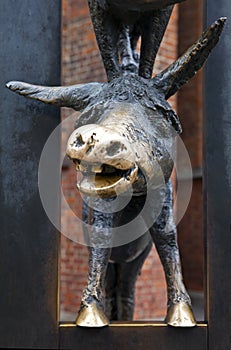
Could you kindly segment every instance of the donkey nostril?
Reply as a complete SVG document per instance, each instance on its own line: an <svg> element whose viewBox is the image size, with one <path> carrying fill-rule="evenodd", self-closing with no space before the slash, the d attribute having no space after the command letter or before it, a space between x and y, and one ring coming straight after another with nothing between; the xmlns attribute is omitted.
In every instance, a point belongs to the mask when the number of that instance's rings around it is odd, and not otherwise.
<svg viewBox="0 0 231 350"><path fill-rule="evenodd" d="M71 146L80 147L84 145L85 143L83 140L82 135L79 133L77 134L75 139L71 145Z"/></svg>
<svg viewBox="0 0 231 350"><path fill-rule="evenodd" d="M127 149L125 145L120 142L116 141L118 142L112 142L112 140L110 144L108 148L107 146L107 153L109 156L113 156L121 151L125 150Z"/></svg>

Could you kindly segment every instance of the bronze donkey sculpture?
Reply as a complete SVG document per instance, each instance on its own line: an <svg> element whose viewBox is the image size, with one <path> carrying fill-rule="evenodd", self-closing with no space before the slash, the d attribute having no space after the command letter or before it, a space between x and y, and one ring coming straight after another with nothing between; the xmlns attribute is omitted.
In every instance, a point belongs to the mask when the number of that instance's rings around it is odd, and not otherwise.
<svg viewBox="0 0 231 350"><path fill-rule="evenodd" d="M168 301L166 323L173 326L191 327L197 325L192 312L190 298L183 283L173 212L172 187L170 178L174 164L171 153L174 143L175 133L181 133L181 126L177 116L166 100L175 93L200 69L218 40L225 22L225 18L220 18L203 33L200 39L177 60L166 69L152 78L152 72L154 61L174 4L182 1L166 0L132 1L88 0L96 35L108 78L107 83L92 83L63 87L50 87L38 86L20 82L9 82L6 87L24 96L54 105L69 107L82 112L75 129L68 142L67 153L83 176L76 185L86 198L83 205L83 213L84 231L89 249L89 272L87 286L84 291L76 324L85 327L101 327L109 324L109 320L131 320L133 315L135 282L142 265L154 242L164 268L167 285ZM139 35L142 39L140 57L136 51L136 45ZM122 208L115 202L119 197L127 204ZM106 303L104 292L106 287Z"/></svg>

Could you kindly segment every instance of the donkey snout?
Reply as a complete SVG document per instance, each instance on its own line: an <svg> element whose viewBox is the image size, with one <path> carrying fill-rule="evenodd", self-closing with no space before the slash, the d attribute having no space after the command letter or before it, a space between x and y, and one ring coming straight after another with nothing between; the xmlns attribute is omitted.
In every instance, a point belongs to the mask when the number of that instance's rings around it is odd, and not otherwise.
<svg viewBox="0 0 231 350"><path fill-rule="evenodd" d="M72 160L92 164L106 164L122 170L129 169L135 164L135 155L132 146L125 137L112 129L105 126L100 126L96 124L89 124L76 129L71 135L68 141L67 148L67 154Z"/></svg>

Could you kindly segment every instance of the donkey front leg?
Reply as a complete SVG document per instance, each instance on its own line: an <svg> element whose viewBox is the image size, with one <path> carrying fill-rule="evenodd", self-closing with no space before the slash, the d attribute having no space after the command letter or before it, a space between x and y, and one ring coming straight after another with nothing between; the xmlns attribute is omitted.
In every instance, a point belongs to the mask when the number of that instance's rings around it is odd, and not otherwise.
<svg viewBox="0 0 231 350"><path fill-rule="evenodd" d="M154 233L154 241L161 260L162 264L164 268L167 285L168 299L168 306L166 320L166 324L177 327L192 327L196 325L196 323L191 307L191 301L189 296L185 288L182 278L181 266L180 261L178 247L176 240L176 231L172 231L164 234L158 233Z"/></svg>
<svg viewBox="0 0 231 350"><path fill-rule="evenodd" d="M109 321L104 312L104 282L107 265L110 255L110 249L106 248L100 248L90 247L89 267L89 271L87 287L84 290L80 308L76 321L76 325L84 327L102 327L108 325Z"/></svg>
<svg viewBox="0 0 231 350"><path fill-rule="evenodd" d="M150 230L164 269L167 285L168 300L166 322L169 325L177 327L192 327L196 325L196 322L191 307L191 301L183 282L179 252L177 241L176 227L174 223L172 205L172 195L171 184L169 183L166 189L166 193L165 202L160 215L156 222Z"/></svg>
<svg viewBox="0 0 231 350"><path fill-rule="evenodd" d="M105 276L110 256L111 250L110 246L111 240L111 227L110 223L112 220L111 216L98 212L94 212L92 216L92 224L89 230L89 245L90 243L89 252L89 266L87 287L84 289L79 312L76 321L76 325L84 327L102 327L108 325L109 322L104 312L104 304L105 300L104 291L104 286ZM105 223L108 223L110 227L106 227Z"/></svg>

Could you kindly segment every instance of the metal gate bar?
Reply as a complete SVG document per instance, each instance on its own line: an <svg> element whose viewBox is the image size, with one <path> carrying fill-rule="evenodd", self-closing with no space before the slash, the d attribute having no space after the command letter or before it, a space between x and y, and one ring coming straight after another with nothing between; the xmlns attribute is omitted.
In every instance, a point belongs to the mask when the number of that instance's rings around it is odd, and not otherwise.
<svg viewBox="0 0 231 350"><path fill-rule="evenodd" d="M204 105L205 109L204 128L204 203L205 227L207 234L207 304L209 332L209 350L226 350L231 348L230 328L231 306L231 274L230 270L231 266L231 0L207 0L205 7L207 25L220 16L227 16L228 20L220 41L216 48L209 59L207 65L204 84Z"/></svg>
<svg viewBox="0 0 231 350"><path fill-rule="evenodd" d="M47 85L55 85L60 83L60 17L61 9L59 0L0 0L0 30L1 36L0 59L0 206L0 289L0 348L9 347L49 349L58 347L57 295L58 281L58 264L59 238L54 228L47 217L40 200L38 189L38 165L42 149L49 135L59 122L60 110L24 99L12 93L5 88L5 83L10 80L18 80ZM58 191L51 194L53 201L53 208L59 218ZM60 152L59 143L57 139L57 152L50 161L54 163L54 172L59 170L57 166ZM54 183L56 178L49 179Z"/></svg>

